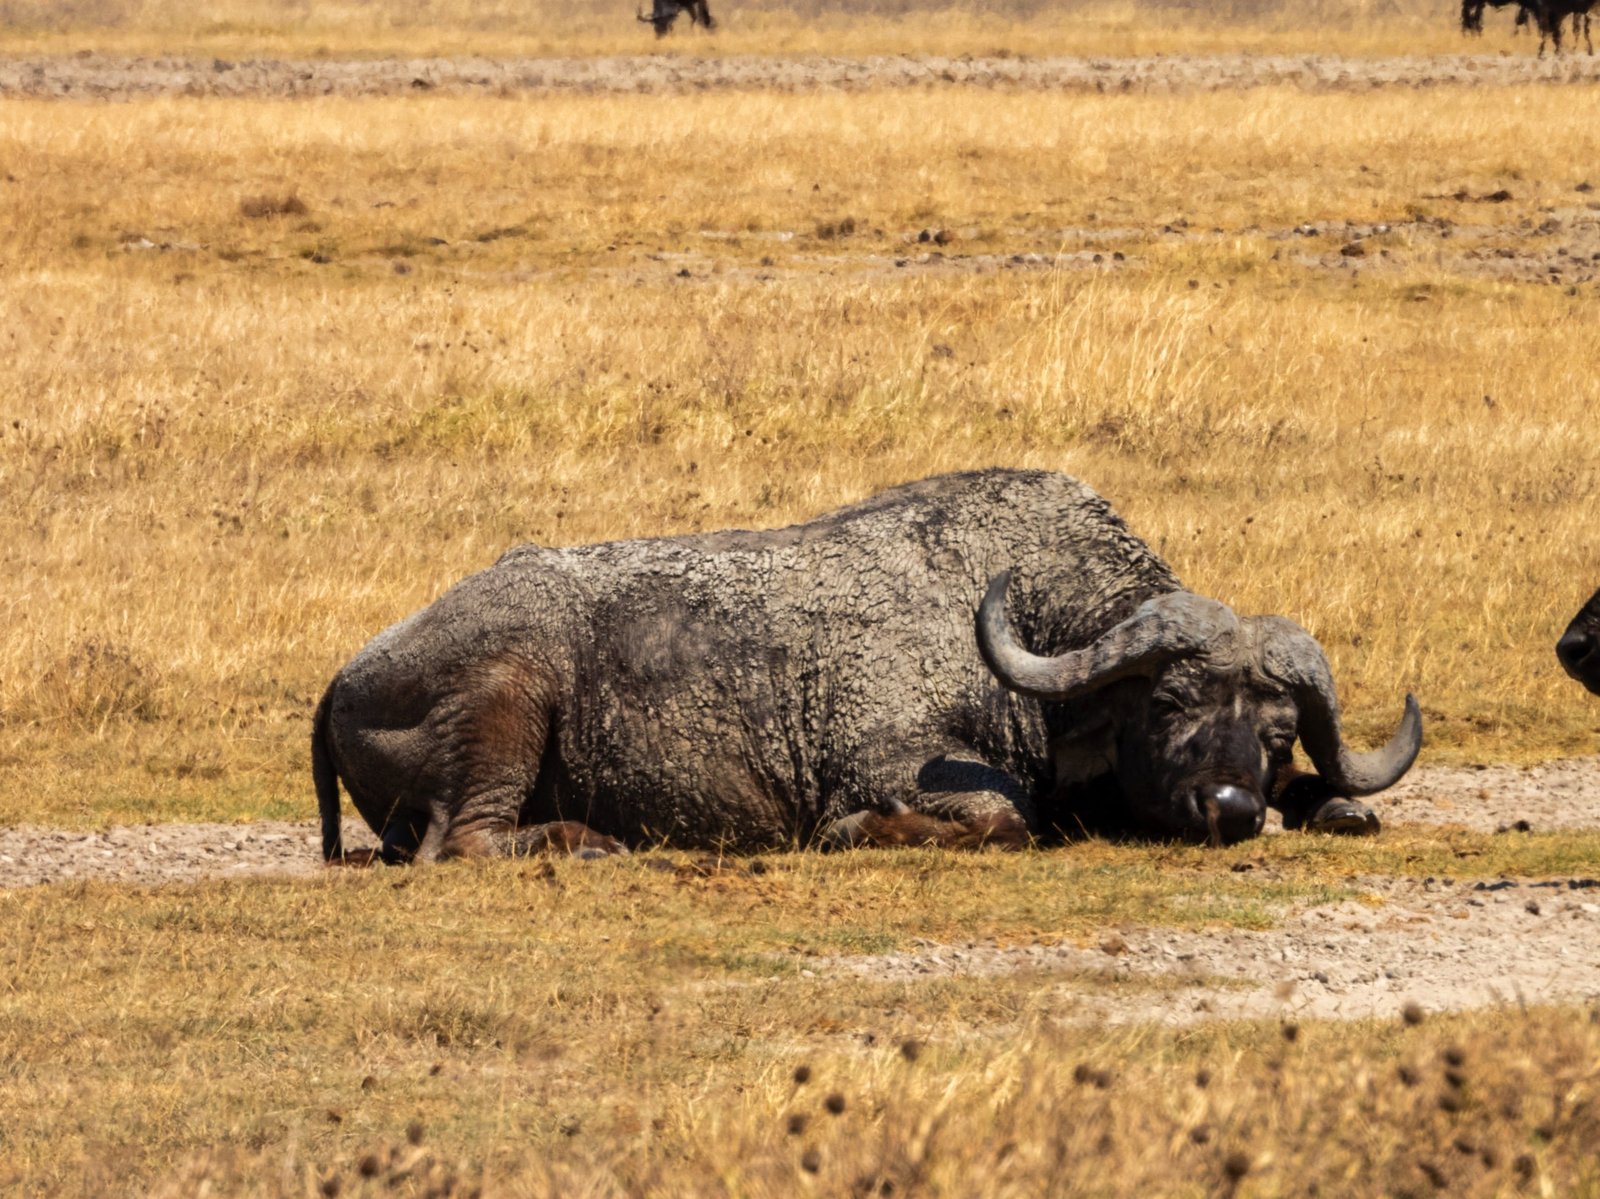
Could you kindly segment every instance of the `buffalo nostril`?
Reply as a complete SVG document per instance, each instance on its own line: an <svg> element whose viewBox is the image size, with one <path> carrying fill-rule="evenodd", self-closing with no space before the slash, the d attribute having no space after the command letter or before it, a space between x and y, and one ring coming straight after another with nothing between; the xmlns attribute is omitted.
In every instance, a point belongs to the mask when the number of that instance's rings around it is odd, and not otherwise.
<svg viewBox="0 0 1600 1199"><path fill-rule="evenodd" d="M1556 647L1556 654L1562 664L1570 673L1577 669L1595 650L1594 638L1587 632L1582 630L1569 630L1559 640Z"/></svg>
<svg viewBox="0 0 1600 1199"><path fill-rule="evenodd" d="M1197 806L1206 823L1210 840L1216 844L1227 844L1254 836L1260 832L1264 823L1265 805L1260 796L1244 788L1227 784L1206 784L1198 789Z"/></svg>

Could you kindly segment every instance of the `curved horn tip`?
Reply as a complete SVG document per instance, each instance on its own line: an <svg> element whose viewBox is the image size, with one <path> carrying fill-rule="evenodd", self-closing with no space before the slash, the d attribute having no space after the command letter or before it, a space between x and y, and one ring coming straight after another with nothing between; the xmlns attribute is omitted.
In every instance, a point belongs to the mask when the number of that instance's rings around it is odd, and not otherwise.
<svg viewBox="0 0 1600 1199"><path fill-rule="evenodd" d="M1420 706L1414 694L1407 692L1402 718L1396 731L1382 748L1360 755L1341 755L1351 793L1357 796L1374 794L1392 787L1407 773L1415 762L1423 743L1423 727Z"/></svg>

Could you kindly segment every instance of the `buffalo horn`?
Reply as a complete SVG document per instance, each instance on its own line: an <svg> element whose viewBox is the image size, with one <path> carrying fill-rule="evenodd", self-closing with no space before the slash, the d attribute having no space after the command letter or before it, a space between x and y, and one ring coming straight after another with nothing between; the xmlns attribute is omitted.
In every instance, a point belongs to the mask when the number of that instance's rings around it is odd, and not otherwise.
<svg viewBox="0 0 1600 1199"><path fill-rule="evenodd" d="M1339 707L1331 672L1320 646L1305 630L1282 618L1261 618L1277 625L1264 639L1263 662L1269 672L1291 686L1298 707L1300 740L1319 774L1339 791L1355 797L1381 792L1396 783L1412 766L1422 745L1422 720L1415 696L1407 693L1403 716L1395 733L1381 749L1363 753L1352 752L1343 740Z"/></svg>
<svg viewBox="0 0 1600 1199"><path fill-rule="evenodd" d="M1052 657L1036 655L1017 642L1004 610L1011 574L1007 569L992 580L977 613L977 639L981 654L992 673L1009 690L1045 700L1064 701L1092 692L1122 678L1151 673L1162 662L1207 650L1229 650L1238 627L1237 618L1226 605L1180 590L1147 600L1129 617L1106 632L1088 646Z"/></svg>

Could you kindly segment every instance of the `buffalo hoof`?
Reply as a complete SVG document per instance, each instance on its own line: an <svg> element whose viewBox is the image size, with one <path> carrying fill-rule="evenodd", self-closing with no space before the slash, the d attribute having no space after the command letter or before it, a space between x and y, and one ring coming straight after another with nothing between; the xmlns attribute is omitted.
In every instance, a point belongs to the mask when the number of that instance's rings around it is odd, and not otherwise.
<svg viewBox="0 0 1600 1199"><path fill-rule="evenodd" d="M869 843L871 838L867 826L876 813L863 810L836 820L823 827L818 835L821 846L828 849L846 849L858 847Z"/></svg>
<svg viewBox="0 0 1600 1199"><path fill-rule="evenodd" d="M1351 836L1372 836L1378 834L1381 826L1377 815L1366 805L1348 798L1336 797L1325 802L1312 813L1305 823L1305 830L1309 832L1319 832Z"/></svg>
<svg viewBox="0 0 1600 1199"><path fill-rule="evenodd" d="M365 868L385 864L381 851L373 849L362 849L343 852L338 856L327 861L326 866L337 868Z"/></svg>
<svg viewBox="0 0 1600 1199"><path fill-rule="evenodd" d="M531 856L543 853L566 854L574 858L585 860L615 856L628 856L629 850L622 841L594 830L579 822L552 822L518 828L510 841L512 856Z"/></svg>

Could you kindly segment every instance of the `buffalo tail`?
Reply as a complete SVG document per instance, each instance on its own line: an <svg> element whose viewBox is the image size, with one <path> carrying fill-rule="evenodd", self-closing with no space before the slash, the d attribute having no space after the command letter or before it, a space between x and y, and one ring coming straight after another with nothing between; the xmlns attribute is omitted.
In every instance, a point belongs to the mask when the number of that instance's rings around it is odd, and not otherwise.
<svg viewBox="0 0 1600 1199"><path fill-rule="evenodd" d="M328 863L340 860L345 856L342 843L339 780L329 744L329 726L333 691L331 685L319 703L314 716L311 744L312 772L318 803L321 824L323 857Z"/></svg>

